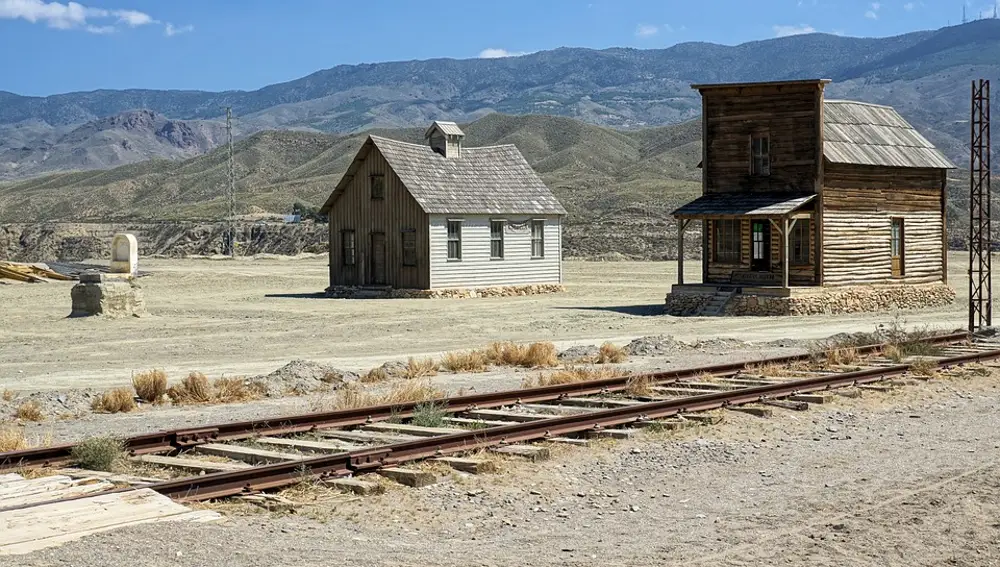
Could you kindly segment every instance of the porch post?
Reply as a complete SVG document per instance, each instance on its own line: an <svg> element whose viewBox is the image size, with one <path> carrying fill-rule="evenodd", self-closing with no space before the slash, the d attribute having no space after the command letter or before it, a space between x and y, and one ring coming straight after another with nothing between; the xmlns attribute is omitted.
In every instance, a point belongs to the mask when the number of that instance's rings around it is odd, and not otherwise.
<svg viewBox="0 0 1000 567"><path fill-rule="evenodd" d="M786 216L783 220L784 224L783 237L784 246L783 255L783 287L788 290L789 286L789 238L790 226L788 217Z"/></svg>
<svg viewBox="0 0 1000 567"><path fill-rule="evenodd" d="M678 219L678 235L677 244L678 248L677 253L677 285L684 285L683 257L684 255L684 232L689 221L684 219Z"/></svg>

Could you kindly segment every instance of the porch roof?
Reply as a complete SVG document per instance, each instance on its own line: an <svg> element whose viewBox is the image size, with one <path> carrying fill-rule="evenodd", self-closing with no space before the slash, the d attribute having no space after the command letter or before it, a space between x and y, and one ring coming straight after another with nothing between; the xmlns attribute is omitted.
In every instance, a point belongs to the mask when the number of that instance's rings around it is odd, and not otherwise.
<svg viewBox="0 0 1000 567"><path fill-rule="evenodd" d="M783 217L815 199L816 194L761 194L739 193L714 193L703 195L673 211L672 215L679 218L700 218L728 216Z"/></svg>

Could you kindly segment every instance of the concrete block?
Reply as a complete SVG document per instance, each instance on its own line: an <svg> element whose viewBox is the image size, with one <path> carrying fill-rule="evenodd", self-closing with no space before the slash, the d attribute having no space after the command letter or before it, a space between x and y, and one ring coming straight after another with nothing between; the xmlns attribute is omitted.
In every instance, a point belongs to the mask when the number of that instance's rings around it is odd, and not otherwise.
<svg viewBox="0 0 1000 567"><path fill-rule="evenodd" d="M100 281L95 283L81 281L71 289L72 310L70 316L75 317L98 315L110 317L140 317L146 313L144 299L141 287L133 281Z"/></svg>

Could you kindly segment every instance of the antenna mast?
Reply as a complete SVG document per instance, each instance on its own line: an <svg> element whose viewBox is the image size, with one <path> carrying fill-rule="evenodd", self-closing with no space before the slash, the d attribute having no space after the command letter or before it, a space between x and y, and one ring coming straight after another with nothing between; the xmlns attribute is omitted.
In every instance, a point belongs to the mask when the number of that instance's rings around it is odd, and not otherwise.
<svg viewBox="0 0 1000 567"><path fill-rule="evenodd" d="M970 186L970 231L969 246L970 254L969 285L969 331L973 332L992 325L992 287L991 260L992 238L991 230L990 121L990 81L981 79L972 83Z"/></svg>
<svg viewBox="0 0 1000 567"><path fill-rule="evenodd" d="M962 22L963 24L967 23L966 6L963 2L963 11Z"/></svg>
<svg viewBox="0 0 1000 567"><path fill-rule="evenodd" d="M235 219L236 215L236 205L234 183L234 162L232 128L232 114L231 107L226 107L226 123L228 142L228 185L227 190L228 212L228 252L231 257L235 257L236 241Z"/></svg>

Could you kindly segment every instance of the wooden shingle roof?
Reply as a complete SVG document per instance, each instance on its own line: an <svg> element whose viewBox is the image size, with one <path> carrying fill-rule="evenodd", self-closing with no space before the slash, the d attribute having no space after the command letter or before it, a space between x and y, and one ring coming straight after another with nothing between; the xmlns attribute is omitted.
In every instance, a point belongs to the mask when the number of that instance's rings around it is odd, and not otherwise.
<svg viewBox="0 0 1000 567"><path fill-rule="evenodd" d="M939 169L951 169L955 168L948 158L908 123L891 107L852 101L826 100L824 104L824 158L833 163L878 166Z"/></svg>
<svg viewBox="0 0 1000 567"><path fill-rule="evenodd" d="M424 134L427 138L436 127L442 131L445 135L464 136L464 132L460 128L455 122L447 121L434 121Z"/></svg>
<svg viewBox="0 0 1000 567"><path fill-rule="evenodd" d="M445 157L432 150L430 146L414 144L377 136L369 136L351 165L321 210L326 214L346 187L373 146L379 150L403 184L425 212L429 214L520 214L565 215L566 211L514 145L463 148L459 157Z"/></svg>

